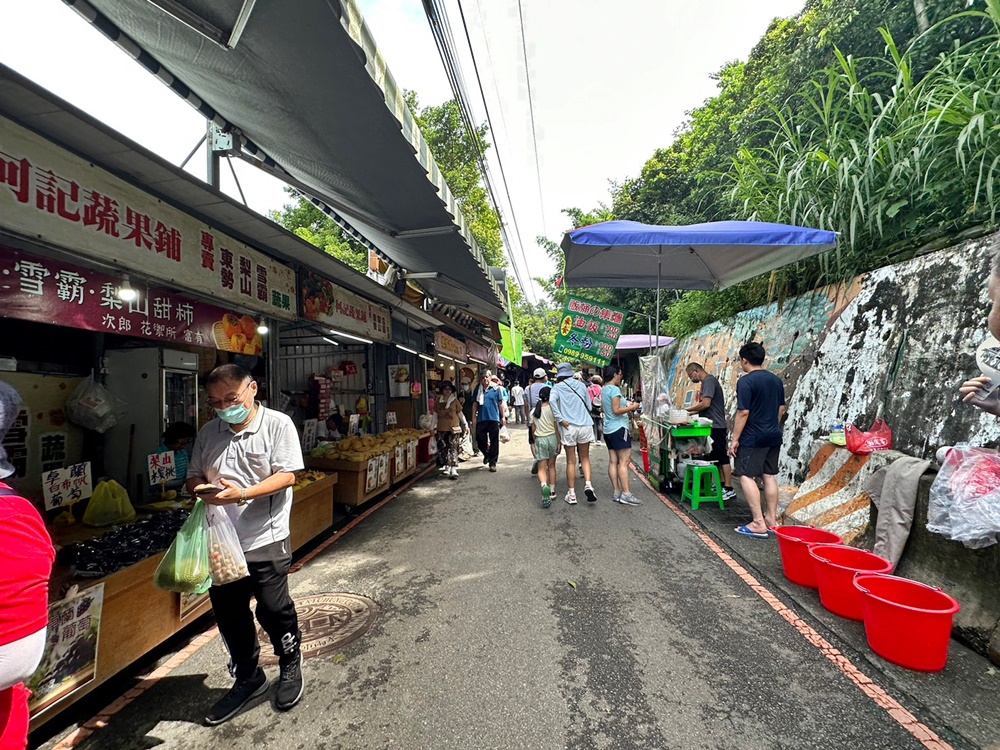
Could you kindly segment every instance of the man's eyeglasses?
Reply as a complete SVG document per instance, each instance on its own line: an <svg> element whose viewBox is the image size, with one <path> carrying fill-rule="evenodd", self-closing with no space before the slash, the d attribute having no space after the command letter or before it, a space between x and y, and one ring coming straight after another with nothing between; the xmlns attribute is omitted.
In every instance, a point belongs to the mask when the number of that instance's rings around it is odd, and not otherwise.
<svg viewBox="0 0 1000 750"><path fill-rule="evenodd" d="M243 395L253 382L252 380L246 387L235 396L221 401L206 398L208 405L214 409L224 409L238 404L242 401Z"/></svg>

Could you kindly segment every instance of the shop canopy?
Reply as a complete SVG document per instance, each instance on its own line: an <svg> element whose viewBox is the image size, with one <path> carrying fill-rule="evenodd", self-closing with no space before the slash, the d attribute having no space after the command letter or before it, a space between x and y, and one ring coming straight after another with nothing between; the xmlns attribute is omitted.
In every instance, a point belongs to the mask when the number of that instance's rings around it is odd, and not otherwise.
<svg viewBox="0 0 1000 750"><path fill-rule="evenodd" d="M437 328L441 322L426 312L403 301L388 289L350 268L336 259L142 147L8 68L0 64L0 113L158 197L280 260L312 269L328 277L342 287L390 308L395 319L425 328Z"/></svg>
<svg viewBox="0 0 1000 750"><path fill-rule="evenodd" d="M436 299L494 320L506 320L504 298L406 104L353 0L303 0L261 3L243 0L63 0L222 129L236 133L245 157L324 203Z"/></svg>

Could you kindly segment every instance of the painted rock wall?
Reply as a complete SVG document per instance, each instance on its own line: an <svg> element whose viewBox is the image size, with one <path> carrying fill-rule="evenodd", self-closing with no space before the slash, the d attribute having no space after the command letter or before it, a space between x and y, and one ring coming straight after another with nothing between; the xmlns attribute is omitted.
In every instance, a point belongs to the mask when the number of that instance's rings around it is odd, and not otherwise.
<svg viewBox="0 0 1000 750"><path fill-rule="evenodd" d="M1000 247L1000 234L995 234L857 277L851 284L827 287L785 302L780 309L776 303L738 314L733 320L711 324L663 351L672 403L681 406L695 402L696 393L683 368L690 362L698 362L718 377L726 393L731 426L735 409L735 382L741 373L738 357L739 346L750 340L762 341L769 357L764 365L784 379L788 406L779 482L796 485L804 479L811 460L814 439L828 433L830 423L839 418L867 429L878 414L884 417L894 430L894 448L910 455L931 457L938 446L964 442L993 446L1000 441L1000 420L960 404L956 386L977 372L974 353L985 336L988 307L986 288L992 254Z"/></svg>

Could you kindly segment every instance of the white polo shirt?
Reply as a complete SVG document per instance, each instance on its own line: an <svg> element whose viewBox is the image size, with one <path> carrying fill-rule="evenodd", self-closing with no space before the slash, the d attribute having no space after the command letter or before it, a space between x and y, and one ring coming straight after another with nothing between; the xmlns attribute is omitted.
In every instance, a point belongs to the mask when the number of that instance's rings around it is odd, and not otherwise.
<svg viewBox="0 0 1000 750"><path fill-rule="evenodd" d="M246 488L277 473L297 471L304 468L299 436L290 417L283 413L260 406L250 426L240 432L234 432L229 424L217 418L208 423L199 433L194 443L187 473L188 478L204 478L207 483L219 484L219 479L225 479ZM233 522L245 552L287 539L290 534L290 514L293 492L290 487L271 495L254 498L244 505L228 504L223 507Z"/></svg>

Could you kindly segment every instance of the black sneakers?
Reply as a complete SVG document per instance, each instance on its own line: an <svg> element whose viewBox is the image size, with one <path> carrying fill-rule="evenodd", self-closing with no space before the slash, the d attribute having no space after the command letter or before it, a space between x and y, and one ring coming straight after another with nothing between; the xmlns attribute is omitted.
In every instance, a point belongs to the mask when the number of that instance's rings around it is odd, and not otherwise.
<svg viewBox="0 0 1000 750"><path fill-rule="evenodd" d="M295 706L300 700L304 692L304 682L301 669L302 663L301 650L288 663L281 665L275 705L279 710L286 711Z"/></svg>
<svg viewBox="0 0 1000 750"><path fill-rule="evenodd" d="M268 688L268 681L262 669L258 667L254 675L247 679L237 679L233 687L225 696L212 706L205 719L206 725L213 726L224 723L236 715L253 699L264 694Z"/></svg>

